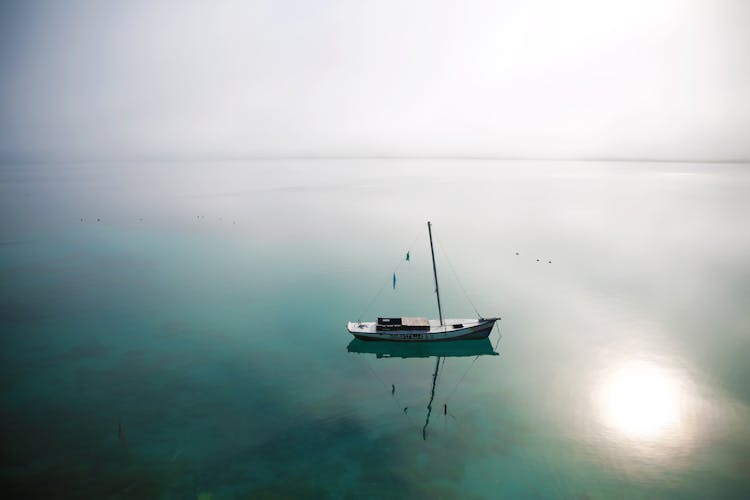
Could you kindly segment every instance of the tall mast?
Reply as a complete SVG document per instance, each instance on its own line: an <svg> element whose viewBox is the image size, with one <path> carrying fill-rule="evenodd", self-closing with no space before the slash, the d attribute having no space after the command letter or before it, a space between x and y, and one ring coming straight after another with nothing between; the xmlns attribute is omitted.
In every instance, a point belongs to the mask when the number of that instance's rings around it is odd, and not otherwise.
<svg viewBox="0 0 750 500"><path fill-rule="evenodd" d="M431 231L431 221L427 221L428 229L432 259L433 268L436 291L437 300L440 322L440 326L443 326L443 320L440 299L438 283L435 260L433 243Z"/></svg>

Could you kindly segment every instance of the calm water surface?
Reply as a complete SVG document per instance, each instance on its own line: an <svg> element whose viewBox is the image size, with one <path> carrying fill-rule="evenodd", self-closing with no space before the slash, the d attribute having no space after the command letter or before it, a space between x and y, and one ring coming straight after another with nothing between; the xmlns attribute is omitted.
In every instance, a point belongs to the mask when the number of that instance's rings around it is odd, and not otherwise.
<svg viewBox="0 0 750 500"><path fill-rule="evenodd" d="M491 498L496 496L546 498L746 498L750 496L750 175L747 165L540 162L323 160L171 164L167 163L7 165L0 169L0 311L2 318L0 361L0 470L5 496L208 498L260 497ZM503 319L488 341L435 349L352 342L344 323L382 315L436 315L425 221L434 223L443 306L448 316L500 315ZM397 267L398 286L393 291L389 280Z"/></svg>

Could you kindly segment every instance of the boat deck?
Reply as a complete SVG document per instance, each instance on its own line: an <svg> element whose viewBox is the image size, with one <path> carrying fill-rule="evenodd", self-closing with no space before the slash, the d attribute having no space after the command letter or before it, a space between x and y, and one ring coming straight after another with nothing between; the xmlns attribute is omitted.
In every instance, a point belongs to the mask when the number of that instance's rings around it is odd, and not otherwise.
<svg viewBox="0 0 750 500"><path fill-rule="evenodd" d="M428 320L429 324L429 329L420 330L423 333L440 333L449 332L479 325L480 320L475 317L470 319L444 319L444 325L440 326L440 321L436 319L432 319ZM378 329L377 322L348 322L348 330L353 333L377 333L381 334L396 333L402 333L412 331L410 328L389 328L386 330Z"/></svg>
<svg viewBox="0 0 750 500"><path fill-rule="evenodd" d="M348 331L356 337L363 340L417 341L428 341L487 338L497 318L464 318L462 319L446 319L441 327L439 320L429 320L429 329L414 330L407 326L403 328L394 327L378 328L378 322L348 322L347 327Z"/></svg>

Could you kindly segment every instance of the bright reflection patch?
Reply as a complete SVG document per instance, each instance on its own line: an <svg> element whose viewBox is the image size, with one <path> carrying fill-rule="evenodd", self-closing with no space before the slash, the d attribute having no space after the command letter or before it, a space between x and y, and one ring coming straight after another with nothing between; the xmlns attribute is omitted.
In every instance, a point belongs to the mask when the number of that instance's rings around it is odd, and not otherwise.
<svg viewBox="0 0 750 500"><path fill-rule="evenodd" d="M631 438L640 439L658 439L662 434L678 430L681 422L682 404L681 383L675 376L657 366L644 362L637 362L626 365L610 374L602 383L600 394L604 423Z"/></svg>

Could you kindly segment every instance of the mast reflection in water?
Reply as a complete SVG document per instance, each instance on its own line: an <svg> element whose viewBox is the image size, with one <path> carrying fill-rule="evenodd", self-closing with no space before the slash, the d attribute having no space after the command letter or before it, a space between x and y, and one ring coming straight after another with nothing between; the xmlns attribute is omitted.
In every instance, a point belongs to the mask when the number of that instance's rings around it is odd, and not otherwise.
<svg viewBox="0 0 750 500"><path fill-rule="evenodd" d="M445 365L445 358L468 357L474 357L473 361L456 385L453 390L457 389L465 376L480 356L498 356L497 345L493 348L489 338L478 340L463 340L427 343L417 342L411 343L382 341L376 342L369 342L356 339L352 340L347 347L348 352L363 354L374 354L378 359L387 358L436 358L435 367L433 372L429 399L426 410L425 420L421 430L423 440L427 439L427 433L441 367ZM386 387L385 383L373 372L374 376ZM447 401L453 391L446 397ZM407 407L403 407L406 413ZM497 340L499 344L500 335Z"/></svg>

